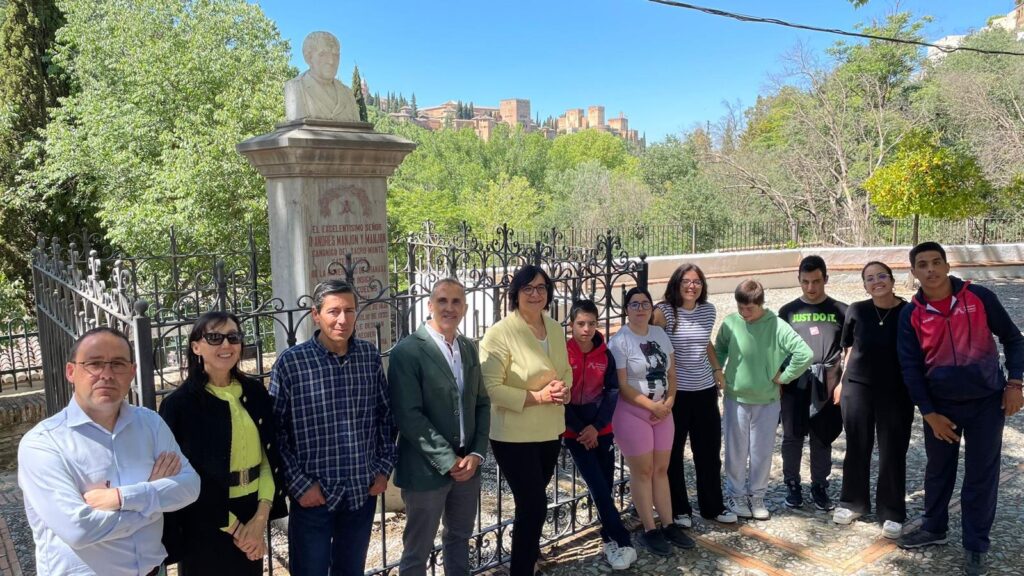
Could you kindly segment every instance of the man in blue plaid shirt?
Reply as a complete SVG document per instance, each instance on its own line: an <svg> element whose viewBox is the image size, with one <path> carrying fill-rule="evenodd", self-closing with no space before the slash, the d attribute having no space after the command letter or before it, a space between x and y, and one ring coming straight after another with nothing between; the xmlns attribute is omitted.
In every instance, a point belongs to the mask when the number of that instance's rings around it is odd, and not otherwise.
<svg viewBox="0 0 1024 576"><path fill-rule="evenodd" d="M312 338L283 352L273 367L270 389L278 422L278 440L284 468L284 476L291 501L288 533L290 570L292 576L362 576L377 497L385 490L396 459L396 430L389 404L388 388L379 352L373 344L354 337L357 297L351 284L334 279L320 284L314 289L312 319L319 326Z"/></svg>

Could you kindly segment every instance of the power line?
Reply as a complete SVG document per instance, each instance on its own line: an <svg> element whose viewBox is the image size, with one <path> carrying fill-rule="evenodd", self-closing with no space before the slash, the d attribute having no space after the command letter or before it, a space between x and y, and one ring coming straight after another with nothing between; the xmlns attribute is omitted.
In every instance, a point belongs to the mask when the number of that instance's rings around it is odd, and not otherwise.
<svg viewBox="0 0 1024 576"><path fill-rule="evenodd" d="M1024 56L1024 53L1011 51L982 49L978 48L944 46L921 41L889 37L848 31L839 29L819 27L789 22L780 19L752 16L670 0L647 0L651 2L669 6L697 11L716 16L724 17L744 22L764 23L798 29L880 41L934 48L946 53L950 53L958 51L966 51L984 54L993 55Z"/></svg>

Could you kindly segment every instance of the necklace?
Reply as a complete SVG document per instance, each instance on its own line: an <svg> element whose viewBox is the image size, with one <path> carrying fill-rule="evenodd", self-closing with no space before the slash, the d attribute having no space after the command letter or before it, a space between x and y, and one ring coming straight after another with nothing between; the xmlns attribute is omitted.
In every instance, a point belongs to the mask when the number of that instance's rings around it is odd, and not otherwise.
<svg viewBox="0 0 1024 576"><path fill-rule="evenodd" d="M885 320L891 312L895 307L887 309L884 315L878 313L879 308L877 305L873 305L873 307L879 320L878 325L883 326Z"/></svg>

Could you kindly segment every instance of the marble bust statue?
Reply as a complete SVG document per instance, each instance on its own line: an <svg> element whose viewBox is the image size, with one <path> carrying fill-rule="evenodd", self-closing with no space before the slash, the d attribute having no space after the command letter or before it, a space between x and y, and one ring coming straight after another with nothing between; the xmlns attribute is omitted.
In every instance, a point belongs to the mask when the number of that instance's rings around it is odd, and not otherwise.
<svg viewBox="0 0 1024 576"><path fill-rule="evenodd" d="M285 83L285 95L286 121L292 121L306 118L346 122L360 122L358 106L349 88L336 79L340 58L340 44L337 38L329 32L311 32L303 42L302 53L310 69Z"/></svg>

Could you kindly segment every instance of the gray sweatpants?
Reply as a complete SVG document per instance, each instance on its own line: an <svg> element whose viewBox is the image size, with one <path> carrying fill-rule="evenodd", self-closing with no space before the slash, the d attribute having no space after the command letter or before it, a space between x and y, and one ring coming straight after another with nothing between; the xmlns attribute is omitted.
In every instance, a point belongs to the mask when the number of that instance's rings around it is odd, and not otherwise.
<svg viewBox="0 0 1024 576"><path fill-rule="evenodd" d="M743 498L747 496L764 497L767 490L780 412L780 404L778 400L770 404L763 405L747 404L726 397L724 401L723 420L725 447L726 492L734 498Z"/></svg>

